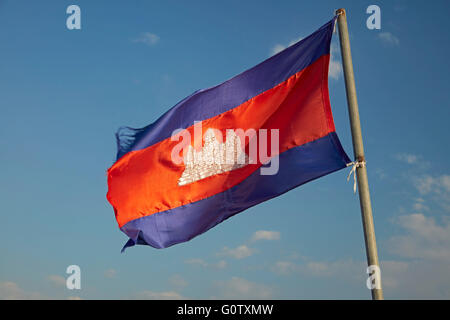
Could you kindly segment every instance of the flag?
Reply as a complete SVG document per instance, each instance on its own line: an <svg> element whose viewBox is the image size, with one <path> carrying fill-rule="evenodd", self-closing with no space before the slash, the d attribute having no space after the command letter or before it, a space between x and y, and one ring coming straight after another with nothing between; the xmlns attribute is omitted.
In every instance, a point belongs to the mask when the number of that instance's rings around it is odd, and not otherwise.
<svg viewBox="0 0 450 320"><path fill-rule="evenodd" d="M149 245L156 248L163 248L192 239L241 211L277 196L305 183L343 168L350 162L336 134L330 105L328 89L328 72L330 57L330 45L335 22L335 18L309 36L252 68L214 87L197 91L181 101L169 110L155 122L143 128L137 129L122 127L116 134L118 147L117 160L108 170L108 189L107 198L113 207L119 227L129 238L123 249L138 244Z"/></svg>

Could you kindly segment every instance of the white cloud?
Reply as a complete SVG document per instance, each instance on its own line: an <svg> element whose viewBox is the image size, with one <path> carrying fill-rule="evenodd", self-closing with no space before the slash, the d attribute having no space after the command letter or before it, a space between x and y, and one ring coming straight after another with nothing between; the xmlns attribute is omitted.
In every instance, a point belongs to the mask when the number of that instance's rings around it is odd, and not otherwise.
<svg viewBox="0 0 450 320"><path fill-rule="evenodd" d="M189 264L203 267L207 268L218 269L224 269L227 265L226 261L225 260L221 260L216 263L209 263L202 259L197 258L193 258L185 261L186 264Z"/></svg>
<svg viewBox="0 0 450 320"><path fill-rule="evenodd" d="M447 192L450 193L450 176L448 175L444 175L440 177L440 184L443 189Z"/></svg>
<svg viewBox="0 0 450 320"><path fill-rule="evenodd" d="M406 272L408 272L409 264L403 261L381 261L380 266L381 273L382 283L383 288L390 290L400 287L402 284L402 275Z"/></svg>
<svg viewBox="0 0 450 320"><path fill-rule="evenodd" d="M42 293L38 292L34 292L23 289L15 282L8 281L6 282L0 282L0 300L39 300L56 299L81 300L81 298L77 296L73 296L65 297L59 295L56 297L52 296L48 296ZM51 275L46 278L46 280L57 286L65 286L66 280L62 277L58 275ZM58 292L61 294L62 292Z"/></svg>
<svg viewBox="0 0 450 320"><path fill-rule="evenodd" d="M144 300L182 300L187 299L177 292L173 291L158 292L146 290L140 292L136 294L134 298Z"/></svg>
<svg viewBox="0 0 450 320"><path fill-rule="evenodd" d="M330 49L330 57L329 72L329 76L334 79L338 80L342 74L342 65L340 61L339 49L338 48L334 43L332 43Z"/></svg>
<svg viewBox="0 0 450 320"><path fill-rule="evenodd" d="M143 32L145 33L141 33L140 36L132 40L132 42L138 43L142 43L146 45L151 46L155 45L159 40L160 39L158 35L148 32Z"/></svg>
<svg viewBox="0 0 450 320"><path fill-rule="evenodd" d="M450 299L450 269L448 263L437 263L433 261L419 260L407 261L409 262L392 260L390 261L381 261L381 270L382 284L385 289L384 294L387 299Z"/></svg>
<svg viewBox="0 0 450 320"><path fill-rule="evenodd" d="M304 269L303 270L303 271L312 275L319 276L330 276L336 273L336 262L330 263L321 262L317 261L311 261L306 264Z"/></svg>
<svg viewBox="0 0 450 320"><path fill-rule="evenodd" d="M33 300L46 299L46 297L40 293L36 292L30 292L26 291L19 287L16 283L8 281L6 282L1 282L0 285L0 300Z"/></svg>
<svg viewBox="0 0 450 320"><path fill-rule="evenodd" d="M198 258L192 258L187 260L184 262L188 264L195 265L204 267L208 266L208 263L202 259Z"/></svg>
<svg viewBox="0 0 450 320"><path fill-rule="evenodd" d="M250 256L255 253L255 250L245 245L242 245L235 248L231 248L225 247L222 250L219 254L221 256L225 256L237 259L242 259Z"/></svg>
<svg viewBox="0 0 450 320"><path fill-rule="evenodd" d="M438 205L439 205L447 211L450 211L450 175L444 175L436 176L424 175L419 177L413 178L414 185L419 192L422 196L431 195Z"/></svg>
<svg viewBox="0 0 450 320"><path fill-rule="evenodd" d="M274 273L281 275L288 275L298 270L298 265L295 264L295 263L288 261L277 261L271 269Z"/></svg>
<svg viewBox="0 0 450 320"><path fill-rule="evenodd" d="M187 286L188 284L188 283L181 275L177 274L175 274L169 278L169 283L173 286L177 288L183 288Z"/></svg>
<svg viewBox="0 0 450 320"><path fill-rule="evenodd" d="M433 217L427 217L420 213L400 216L396 222L406 231L406 235L396 236L392 237L389 241L389 250L394 253L402 257L425 259L429 261L450 261L450 221L444 219L443 225L438 225Z"/></svg>
<svg viewBox="0 0 450 320"><path fill-rule="evenodd" d="M271 50L271 55L274 55L282 51L288 47L294 44L303 39L301 36L290 41L288 45L278 44L274 45Z"/></svg>
<svg viewBox="0 0 450 320"><path fill-rule="evenodd" d="M395 157L397 160L410 164L416 164L419 160L419 156L412 154L402 153L398 153L400 154L396 154Z"/></svg>
<svg viewBox="0 0 450 320"><path fill-rule="evenodd" d="M325 278L333 277L337 277L358 283L364 283L366 276L365 272L367 266L365 262L361 261L355 261L351 259L341 259L343 260L331 261L310 261L298 267L298 271L304 275Z"/></svg>
<svg viewBox="0 0 450 320"><path fill-rule="evenodd" d="M115 278L117 274L117 271L114 269L109 269L104 272L104 276L107 278Z"/></svg>
<svg viewBox="0 0 450 320"><path fill-rule="evenodd" d="M413 204L413 209L417 212L427 211L429 210L428 206L425 205L425 200L422 198L415 198Z"/></svg>
<svg viewBox="0 0 450 320"><path fill-rule="evenodd" d="M428 175L424 175L426 176L419 177L414 179L414 183L416 188L419 192L420 194L424 195L429 193L432 191L432 187L436 184L436 180L432 177Z"/></svg>
<svg viewBox="0 0 450 320"><path fill-rule="evenodd" d="M223 269L227 266L227 262L224 260L220 260L220 261L214 264L213 263L213 267L219 269Z"/></svg>
<svg viewBox="0 0 450 320"><path fill-rule="evenodd" d="M387 44L392 45L398 46L400 43L399 39L396 36L389 32L382 32L378 34L378 38L383 42Z"/></svg>
<svg viewBox="0 0 450 320"><path fill-rule="evenodd" d="M51 283L57 286L66 286L66 279L64 277L57 275L49 275L47 278Z"/></svg>
<svg viewBox="0 0 450 320"><path fill-rule="evenodd" d="M365 265L363 262L355 261L349 259L347 260L340 260L327 262L325 261L306 261L298 264L288 261L279 261L274 264L271 269L275 274L286 276L295 273L301 274L306 276L321 277L333 277L337 276L360 281L364 278Z"/></svg>
<svg viewBox="0 0 450 320"><path fill-rule="evenodd" d="M450 292L450 217L444 214L440 215L432 210L436 205L450 211L450 175L424 175L412 178L413 184L420 196L413 199L412 206L415 212L397 217L394 222L402 229L402 233L390 237L385 243L387 249L390 253L408 260L392 262L386 266L382 266L382 281L384 287L390 289L385 291L397 298L408 299L449 299ZM401 154L396 157L400 160L415 165L423 163L422 157L409 154ZM429 211L433 216L423 214Z"/></svg>
<svg viewBox="0 0 450 320"><path fill-rule="evenodd" d="M375 172L379 179L382 180L386 178L387 176L387 174L386 174L384 169L380 168L376 168Z"/></svg>
<svg viewBox="0 0 450 320"><path fill-rule="evenodd" d="M273 298L274 293L273 289L265 285L249 281L245 279L238 277L232 277L230 280L217 283L221 296L225 299L269 299Z"/></svg>
<svg viewBox="0 0 450 320"><path fill-rule="evenodd" d="M259 230L254 233L251 240L253 241L266 240L279 240L280 238L280 232L276 231Z"/></svg>
<svg viewBox="0 0 450 320"><path fill-rule="evenodd" d="M447 263L430 263L430 261L419 261L381 260L381 271L382 285L384 289L385 298L390 299L450 299L450 269ZM352 290L366 289L367 276L366 271L367 265L366 261L355 261L348 259L328 262L320 261L311 261L297 264L289 261L279 261L274 264L271 270L279 275L288 276L290 275L296 279L300 276L315 277L319 285L322 281L326 281L326 286L330 288L339 288L337 292L332 294L335 298L339 298L340 296L347 297ZM361 290L361 295L365 292Z"/></svg>
<svg viewBox="0 0 450 320"><path fill-rule="evenodd" d="M285 48L286 50L286 46L279 44L277 44L273 46L271 50L271 55L274 55L284 50Z"/></svg>

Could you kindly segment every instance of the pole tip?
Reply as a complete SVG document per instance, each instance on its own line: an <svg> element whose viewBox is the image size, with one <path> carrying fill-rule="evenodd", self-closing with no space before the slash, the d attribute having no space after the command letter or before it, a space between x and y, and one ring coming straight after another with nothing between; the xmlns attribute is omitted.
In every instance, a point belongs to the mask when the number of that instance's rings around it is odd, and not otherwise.
<svg viewBox="0 0 450 320"><path fill-rule="evenodd" d="M335 12L335 15L339 15L338 16L342 14L343 15L345 16L346 14L346 12L344 8L339 8L341 9L337 9Z"/></svg>

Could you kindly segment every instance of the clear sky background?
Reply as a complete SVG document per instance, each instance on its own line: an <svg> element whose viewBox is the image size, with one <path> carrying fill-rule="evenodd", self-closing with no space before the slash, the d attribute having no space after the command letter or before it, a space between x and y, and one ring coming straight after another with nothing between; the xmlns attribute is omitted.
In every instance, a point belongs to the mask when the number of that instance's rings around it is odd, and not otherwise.
<svg viewBox="0 0 450 320"><path fill-rule="evenodd" d="M448 1L102 1L38 1L0 0L0 257L0 298L80 298L84 299L171 298L368 299L371 295L365 284L365 252L358 198L346 180L349 169L329 175L241 213L191 241L161 250L145 246L132 247L123 254L119 252L127 238L117 227L112 208L106 200L106 170L114 163L116 151L114 132L121 126L142 127L154 121L165 111L195 90L215 85L255 65L292 42L313 32L332 18L334 10L340 7L347 9L353 58L372 197L376 232L386 298L450 298L450 187L449 144L450 90L448 54L450 50L448 20L450 5ZM333 62L329 80L331 101L337 132L348 154L353 155L337 35L333 39ZM69 290L65 288L66 267L73 264L81 266L81 290ZM82 30L66 29L66 7L75 3L81 7ZM368 30L366 8L373 3L381 7L381 30Z"/></svg>

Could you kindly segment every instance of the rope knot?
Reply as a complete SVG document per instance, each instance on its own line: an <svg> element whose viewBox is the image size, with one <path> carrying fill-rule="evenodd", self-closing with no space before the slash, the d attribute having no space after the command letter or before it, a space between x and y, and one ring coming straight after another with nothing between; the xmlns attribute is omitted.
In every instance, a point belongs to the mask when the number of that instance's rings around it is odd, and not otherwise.
<svg viewBox="0 0 450 320"><path fill-rule="evenodd" d="M355 194L356 194L357 184L356 172L357 168L366 166L366 162L364 161L354 161L346 164L347 167L352 166L352 168L347 177L347 181L349 181L352 174L353 174L354 179L354 183L353 188Z"/></svg>

